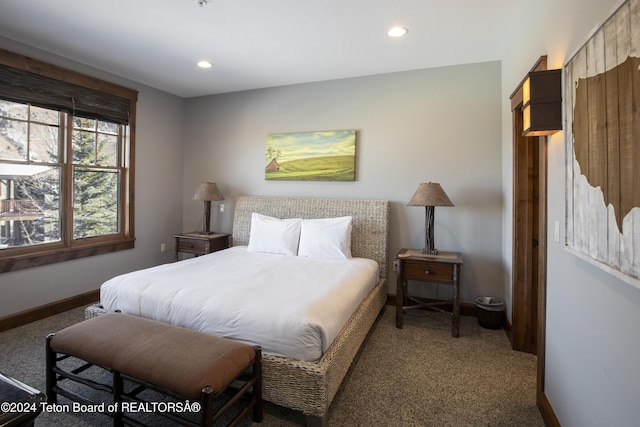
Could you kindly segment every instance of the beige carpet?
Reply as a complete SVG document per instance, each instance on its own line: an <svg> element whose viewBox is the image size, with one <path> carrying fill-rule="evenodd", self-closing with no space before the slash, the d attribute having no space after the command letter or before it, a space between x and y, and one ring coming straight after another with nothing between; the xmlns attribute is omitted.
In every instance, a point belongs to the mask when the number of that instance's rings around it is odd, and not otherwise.
<svg viewBox="0 0 640 427"><path fill-rule="evenodd" d="M387 307L376 323L332 404L329 419L329 426L545 426L535 404L535 357L511 350L504 331L481 328L474 317L461 317L460 339L450 337L450 318L440 313L423 311L410 311L406 317L404 330L395 329L395 308ZM14 329L0 333L0 372L24 382L40 390L45 390L44 360L45 336L83 319L83 309L80 308ZM38 416L35 426L111 426L111 419L103 415L80 413L73 414L48 413ZM267 403L262 426L304 426L305 419L301 414ZM242 426L252 425L249 419Z"/></svg>

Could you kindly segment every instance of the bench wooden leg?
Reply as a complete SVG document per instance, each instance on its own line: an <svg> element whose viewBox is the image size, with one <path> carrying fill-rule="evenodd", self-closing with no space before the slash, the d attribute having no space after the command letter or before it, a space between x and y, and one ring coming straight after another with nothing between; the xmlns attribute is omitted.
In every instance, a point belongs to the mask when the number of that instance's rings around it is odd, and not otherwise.
<svg viewBox="0 0 640 427"><path fill-rule="evenodd" d="M124 387L123 380L121 374L117 371L113 370L112 386L113 396L113 403L117 406L115 407L116 411L113 414L113 423L114 427L120 427L124 426L123 414L122 405L123 400L122 396Z"/></svg>
<svg viewBox="0 0 640 427"><path fill-rule="evenodd" d="M212 387L208 387L203 388L201 396L202 411L201 424L202 427L208 427L213 425L214 407L215 395Z"/></svg>
<svg viewBox="0 0 640 427"><path fill-rule="evenodd" d="M57 395L55 391L57 377L54 371L56 364L56 354L51 347L50 340L55 336L54 332L46 337L46 389L47 403L52 404L57 403Z"/></svg>
<svg viewBox="0 0 640 427"><path fill-rule="evenodd" d="M253 368L254 378L257 380L253 387L253 393L255 401L253 409L253 421L258 423L262 422L263 418L263 409L262 382L262 354L260 346L254 346L256 354Z"/></svg>

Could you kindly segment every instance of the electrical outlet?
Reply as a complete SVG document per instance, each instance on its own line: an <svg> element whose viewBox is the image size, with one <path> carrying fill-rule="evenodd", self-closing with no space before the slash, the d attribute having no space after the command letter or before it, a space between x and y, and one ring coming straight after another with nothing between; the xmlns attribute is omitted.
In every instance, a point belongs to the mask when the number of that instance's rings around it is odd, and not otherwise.
<svg viewBox="0 0 640 427"><path fill-rule="evenodd" d="M160 248L160 252L166 252L166 243L161 243Z"/></svg>
<svg viewBox="0 0 640 427"><path fill-rule="evenodd" d="M398 268L398 262L399 261L395 260L393 262L393 272L397 272Z"/></svg>
<svg viewBox="0 0 640 427"><path fill-rule="evenodd" d="M224 204L220 204L220 212L224 212Z"/></svg>

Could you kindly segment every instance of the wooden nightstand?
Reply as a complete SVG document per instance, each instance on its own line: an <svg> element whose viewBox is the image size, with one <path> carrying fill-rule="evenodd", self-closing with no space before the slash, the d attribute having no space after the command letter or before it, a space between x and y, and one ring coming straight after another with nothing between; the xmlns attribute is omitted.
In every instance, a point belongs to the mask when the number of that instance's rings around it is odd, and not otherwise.
<svg viewBox="0 0 640 427"><path fill-rule="evenodd" d="M405 309L425 307L447 313L452 314L452 337L459 337L460 297L460 271L463 263L461 254L454 252L440 252L436 255L426 255L420 254L420 250L410 249L401 249L396 257L397 265L396 318L396 328L403 328L403 315ZM407 280L413 280L428 283L437 283L453 285L453 301L433 301L429 302L419 301L407 295ZM437 306L445 304L451 306L453 310L449 311Z"/></svg>
<svg viewBox="0 0 640 427"><path fill-rule="evenodd" d="M186 233L173 235L176 240L175 243L175 260L178 261L180 252L193 254L196 256L208 254L220 250L228 248L230 245L230 239L231 235L222 233L204 234L197 232Z"/></svg>

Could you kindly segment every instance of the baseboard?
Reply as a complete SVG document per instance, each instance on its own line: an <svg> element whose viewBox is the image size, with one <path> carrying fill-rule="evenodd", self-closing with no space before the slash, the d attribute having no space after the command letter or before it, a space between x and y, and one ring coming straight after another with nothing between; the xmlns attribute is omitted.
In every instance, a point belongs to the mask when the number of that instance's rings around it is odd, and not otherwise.
<svg viewBox="0 0 640 427"><path fill-rule="evenodd" d="M461 303L460 306L460 314L464 316L468 316L477 317L476 306L475 304ZM395 308L396 302L396 294L387 294L387 298L386 305L394 306ZM428 302L434 302L437 300L432 299L420 298L415 298L421 301ZM447 307L445 304L444 308L451 309L451 306ZM424 308L426 310L428 309Z"/></svg>
<svg viewBox="0 0 640 427"><path fill-rule="evenodd" d="M0 332L30 323L34 321L40 320L50 316L64 312L99 300L100 291L98 289L85 293L30 309L0 318Z"/></svg>
<svg viewBox="0 0 640 427"><path fill-rule="evenodd" d="M539 393L537 395L537 405L543 419L547 427L562 427L558 420L553 409L544 392Z"/></svg>
<svg viewBox="0 0 640 427"><path fill-rule="evenodd" d="M504 330L512 348L513 348L513 340L512 325L507 315L505 310L503 313L503 326Z"/></svg>

